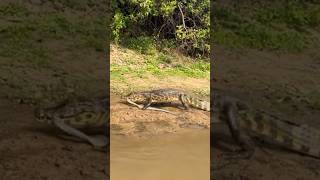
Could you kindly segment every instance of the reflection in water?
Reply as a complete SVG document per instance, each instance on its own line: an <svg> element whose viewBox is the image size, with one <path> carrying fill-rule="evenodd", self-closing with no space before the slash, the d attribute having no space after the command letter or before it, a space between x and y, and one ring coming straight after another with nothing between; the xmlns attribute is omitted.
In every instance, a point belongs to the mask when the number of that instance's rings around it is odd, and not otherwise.
<svg viewBox="0 0 320 180"><path fill-rule="evenodd" d="M173 134L159 135L159 136L141 139L130 137L126 137L114 135L111 136L110 169L111 180L199 180L209 180L210 176L210 147L209 140L210 130L193 130L195 129Z"/></svg>

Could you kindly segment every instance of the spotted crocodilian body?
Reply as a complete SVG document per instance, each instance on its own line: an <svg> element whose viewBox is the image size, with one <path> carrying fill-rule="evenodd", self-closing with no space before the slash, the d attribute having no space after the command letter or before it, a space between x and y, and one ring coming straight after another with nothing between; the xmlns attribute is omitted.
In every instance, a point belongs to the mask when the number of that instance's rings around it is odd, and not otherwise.
<svg viewBox="0 0 320 180"><path fill-rule="evenodd" d="M253 155L254 149L253 143L250 141L250 137L254 136L275 144L279 145L287 149L318 158L320 158L320 133L319 129L304 124L302 125L293 123L279 118L263 111L251 108L235 99L220 94L215 90L212 95L214 103L213 105L212 120L212 127L216 123L227 122L231 134L236 141L243 149L247 151L249 156Z"/></svg>
<svg viewBox="0 0 320 180"><path fill-rule="evenodd" d="M188 95L180 90L168 88L169 89L160 89L149 91L140 92L134 93L129 94L126 98L127 102L132 103L130 104L136 103L140 103L144 104L143 109L147 109L151 104L156 103L164 103L181 102L185 109L189 109L189 105L190 106L207 111L210 111L210 102L205 101Z"/></svg>
<svg viewBox="0 0 320 180"><path fill-rule="evenodd" d="M105 147L108 143L107 139L100 139L88 136L79 129L89 129L108 128L108 109L109 107L107 99L98 100L67 104L58 107L43 109L36 109L35 111L36 121L43 122L54 125L63 131L68 134L79 138L88 142L96 147Z"/></svg>

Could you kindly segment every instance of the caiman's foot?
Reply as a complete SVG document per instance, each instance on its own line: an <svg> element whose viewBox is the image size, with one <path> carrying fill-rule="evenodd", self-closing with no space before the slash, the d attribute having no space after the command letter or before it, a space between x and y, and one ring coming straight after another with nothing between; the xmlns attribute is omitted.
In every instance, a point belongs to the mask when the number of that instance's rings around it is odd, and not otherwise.
<svg viewBox="0 0 320 180"><path fill-rule="evenodd" d="M179 110L190 111L190 108L183 106L178 106L177 108L181 109Z"/></svg>
<svg viewBox="0 0 320 180"><path fill-rule="evenodd" d="M109 144L108 139L105 137L94 137L88 136L88 139L86 140L82 139L78 137L62 134L58 136L64 139L80 142L86 141L96 149L100 149L108 146Z"/></svg>
<svg viewBox="0 0 320 180"><path fill-rule="evenodd" d="M100 138L98 137L90 137L90 144L92 144L96 150L97 149L103 148L108 146L109 144L107 137Z"/></svg>

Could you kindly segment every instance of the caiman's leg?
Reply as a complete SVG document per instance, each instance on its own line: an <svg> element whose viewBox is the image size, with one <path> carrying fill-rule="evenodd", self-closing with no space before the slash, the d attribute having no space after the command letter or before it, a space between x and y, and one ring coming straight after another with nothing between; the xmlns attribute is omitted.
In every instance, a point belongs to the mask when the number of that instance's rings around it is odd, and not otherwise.
<svg viewBox="0 0 320 180"><path fill-rule="evenodd" d="M245 152L246 156L244 157L249 158L253 155L254 151L254 146L250 140L249 136L246 135L242 133L241 135L240 131L239 120L238 120L236 115L237 115L235 108L235 106L232 102L232 100L226 99L225 99L222 105L222 112L226 117L227 123L232 136L235 140L241 147Z"/></svg>
<svg viewBox="0 0 320 180"><path fill-rule="evenodd" d="M91 137L76 129L66 124L65 124L63 120L59 118L54 118L53 122L56 127L57 127L63 131L68 134L79 138L83 140L87 141L91 144L96 147L104 147L108 145L108 141L107 143L106 139L100 139Z"/></svg>
<svg viewBox="0 0 320 180"><path fill-rule="evenodd" d="M189 107L187 103L186 104L185 96L182 94L180 94L179 97L179 99L185 109L185 110L189 110Z"/></svg>
<svg viewBox="0 0 320 180"><path fill-rule="evenodd" d="M142 109L144 110L148 108L148 106L149 108L152 103L152 99L151 95L152 97L151 93L147 98L147 102L143 107Z"/></svg>

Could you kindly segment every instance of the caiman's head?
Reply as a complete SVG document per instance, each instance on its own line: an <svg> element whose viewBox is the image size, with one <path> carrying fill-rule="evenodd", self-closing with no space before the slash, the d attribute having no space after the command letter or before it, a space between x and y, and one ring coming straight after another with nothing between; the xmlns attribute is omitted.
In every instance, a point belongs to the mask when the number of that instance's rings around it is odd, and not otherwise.
<svg viewBox="0 0 320 180"><path fill-rule="evenodd" d="M132 93L128 95L127 94L126 99L127 101L138 102L142 102L146 101L147 98L146 98L145 94L141 93Z"/></svg>
<svg viewBox="0 0 320 180"><path fill-rule="evenodd" d="M38 108L36 109L35 109L34 113L36 120L36 121L40 122L44 122L51 123L52 117L51 112L50 114L47 110L39 108Z"/></svg>

